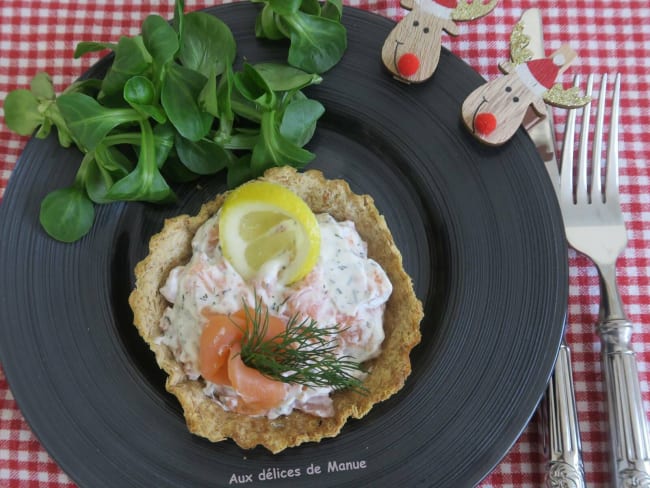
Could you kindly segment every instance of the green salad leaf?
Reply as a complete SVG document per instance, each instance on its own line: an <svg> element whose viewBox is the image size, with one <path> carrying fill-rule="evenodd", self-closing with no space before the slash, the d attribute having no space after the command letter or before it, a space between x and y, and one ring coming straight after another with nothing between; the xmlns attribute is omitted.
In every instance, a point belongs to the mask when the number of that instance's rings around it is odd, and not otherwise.
<svg viewBox="0 0 650 488"><path fill-rule="evenodd" d="M94 218L94 207L92 202L88 197L84 189L75 186L73 187L56 190L46 196L41 204L40 217L41 224L50 236L62 242L73 242L84 236L91 229Z"/></svg>
<svg viewBox="0 0 650 488"><path fill-rule="evenodd" d="M277 40L286 38L290 40L290 46L288 56L288 64L310 73L324 73L337 64L344 54L347 48L347 32L341 21L343 10L342 0L327 0L322 4L316 0L253 0L259 3L264 3L264 7L258 15L256 22L255 30L257 37Z"/></svg>
<svg viewBox="0 0 650 488"><path fill-rule="evenodd" d="M41 205L40 223L50 236L64 242L72 242L84 236L92 226L96 205L118 201L173 202L176 197L170 183L191 181L203 176L225 171L228 185L232 187L259 175L272 166L289 165L300 168L316 157L306 148L325 109L319 101L308 98L303 90L324 80L320 74L338 62L346 49L346 32L341 23L342 6L340 0L251 0L263 4L254 27L257 37L290 40L286 63L273 62L236 64L237 46L230 28L219 18L204 12L184 12L184 1L176 0L172 22L152 13L143 20L140 35L120 37L115 43L80 41L74 52L75 57L108 50L113 52L113 62L102 79L85 79L74 82L58 96L48 73L39 73L32 80L29 89L18 89L9 93L4 101L5 123L17 134L46 138L54 127L62 147L74 146L84 154L74 180L68 188L57 189L45 197Z"/></svg>

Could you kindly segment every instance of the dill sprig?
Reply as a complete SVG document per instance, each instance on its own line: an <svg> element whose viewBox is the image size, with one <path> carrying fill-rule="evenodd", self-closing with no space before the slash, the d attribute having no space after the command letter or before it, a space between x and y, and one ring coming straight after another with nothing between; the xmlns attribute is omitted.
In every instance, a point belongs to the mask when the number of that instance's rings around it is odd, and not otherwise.
<svg viewBox="0 0 650 488"><path fill-rule="evenodd" d="M337 357L335 351L337 347L336 336L342 331L338 326L320 327L316 321L309 317L299 322L298 313L290 318L284 331L270 338L266 338L269 326L269 315L268 308L263 306L260 300L256 300L254 312L248 307L244 307L250 326L245 330L241 343L241 358L246 365L257 370L268 378L287 383L295 383L310 387L331 387L336 390L351 389L361 393L365 392L362 381L353 374L364 370L360 363L352 360L349 356Z"/></svg>

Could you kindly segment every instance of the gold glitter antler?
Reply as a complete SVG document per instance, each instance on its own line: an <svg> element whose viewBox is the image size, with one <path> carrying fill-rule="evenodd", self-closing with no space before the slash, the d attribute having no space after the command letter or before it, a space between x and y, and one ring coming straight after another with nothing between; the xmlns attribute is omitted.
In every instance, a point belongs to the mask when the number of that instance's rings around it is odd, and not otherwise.
<svg viewBox="0 0 650 488"><path fill-rule="evenodd" d="M525 33L525 26L522 20L516 23L511 34L510 41L510 56L512 65L517 65L525 63L533 58L533 53L528 47L531 38Z"/></svg>
<svg viewBox="0 0 650 488"><path fill-rule="evenodd" d="M571 109L582 107L591 101L591 97L581 95L578 87L571 87L566 89L559 83L554 85L542 95L545 102L551 105L564 108Z"/></svg>
<svg viewBox="0 0 650 488"><path fill-rule="evenodd" d="M457 5L452 14L452 19L455 21L466 21L473 20L486 15L492 11L496 6L498 0L490 0L484 4L484 0L459 0Z"/></svg>

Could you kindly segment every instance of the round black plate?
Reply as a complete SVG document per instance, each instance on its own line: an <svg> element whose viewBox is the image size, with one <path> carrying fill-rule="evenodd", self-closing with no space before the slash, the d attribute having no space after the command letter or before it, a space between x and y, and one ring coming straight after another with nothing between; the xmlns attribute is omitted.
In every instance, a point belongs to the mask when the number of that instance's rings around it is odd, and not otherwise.
<svg viewBox="0 0 650 488"><path fill-rule="evenodd" d="M372 195L392 230L425 311L422 342L412 353L413 372L404 389L360 420L349 422L338 437L272 454L261 448L245 452L229 441L213 444L188 433L177 401L164 391L164 377L133 326L127 298L133 287L133 266L146 255L148 240L167 216L191 212L226 188L222 176L179 188L180 205L161 207L145 204L116 204L99 208L92 233L71 246L47 238L38 223L39 204L47 192L70 184L80 160L79 152L59 148L54 137L28 142L0 207L0 290L0 335L1 359L14 394L29 424L52 456L81 487L218 487L251 482L267 485L314 486L471 486L485 476L512 446L532 415L550 374L562 334L567 292L566 249L559 211L542 162L523 130L501 149L481 146L463 128L460 116L461 102L483 79L462 61L445 50L433 79L411 87L395 81L381 65L380 49L394 22L348 7L343 17L349 33L349 50L344 58L309 95L322 101L327 109L310 148L319 156L311 166L322 169L328 177L347 179L355 191ZM238 41L238 57L253 62L284 59L287 45L257 41L252 33L257 6L244 3L210 9L230 26ZM106 69L106 59L91 70L96 75Z"/></svg>

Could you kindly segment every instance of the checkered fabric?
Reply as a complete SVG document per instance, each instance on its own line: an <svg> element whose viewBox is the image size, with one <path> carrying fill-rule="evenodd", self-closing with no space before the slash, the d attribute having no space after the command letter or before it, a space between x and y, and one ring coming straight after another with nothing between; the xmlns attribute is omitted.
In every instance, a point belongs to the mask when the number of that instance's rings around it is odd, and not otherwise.
<svg viewBox="0 0 650 488"><path fill-rule="evenodd" d="M629 317L635 325L633 344L637 355L645 411L650 412L650 171L650 107L650 7L645 0L593 0L589 2L569 2L565 0L503 0L493 13L477 21L460 23L458 37L443 36L443 43L489 80L499 75L497 65L507 59L510 29L525 9L536 6L543 10L547 53L568 41L581 57L567 73L622 73L622 104L620 141L622 206L628 227L629 245L619 261L619 283ZM82 40L113 42L121 35L133 35L139 32L140 23L150 12L172 17L173 0L115 0L108 2L81 0L3 0L0 4L0 100L11 90L26 87L36 72L45 71L52 75L57 90L63 89L98 59L92 55L76 60L71 56L76 43ZM597 319L599 294L597 274L588 260L570 252L570 292L568 341L572 347L574 376L581 426L587 484L592 488L604 488L610 485L607 461L607 425L599 359L600 345L594 326ZM0 368L0 487L74 487L73 483L51 459L32 433L16 405L4 374ZM543 459L538 425L535 419L498 466L481 484L483 488L540 486L543 482ZM16 136L7 129L0 121L0 199L27 138ZM344 3L398 20L406 14L397 0L352 0ZM214 5L215 1L186 0L186 11ZM563 132L563 113L556 114L558 135Z"/></svg>

